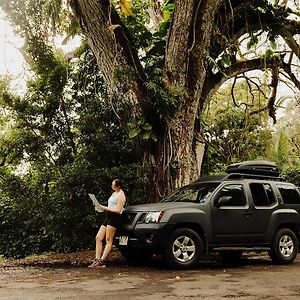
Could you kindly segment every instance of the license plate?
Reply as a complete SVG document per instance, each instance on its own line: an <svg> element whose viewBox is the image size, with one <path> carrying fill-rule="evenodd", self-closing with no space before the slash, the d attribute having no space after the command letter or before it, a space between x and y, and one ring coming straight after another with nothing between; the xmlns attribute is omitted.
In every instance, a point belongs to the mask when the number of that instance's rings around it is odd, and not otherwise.
<svg viewBox="0 0 300 300"><path fill-rule="evenodd" d="M127 245L128 243L128 236L120 236L119 239L119 245Z"/></svg>

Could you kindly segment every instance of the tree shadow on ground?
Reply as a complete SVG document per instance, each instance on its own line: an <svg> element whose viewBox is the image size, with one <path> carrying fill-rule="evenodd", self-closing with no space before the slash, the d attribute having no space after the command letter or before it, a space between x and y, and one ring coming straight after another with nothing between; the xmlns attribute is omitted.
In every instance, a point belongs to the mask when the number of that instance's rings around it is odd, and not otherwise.
<svg viewBox="0 0 300 300"><path fill-rule="evenodd" d="M29 257L22 259L4 259L0 260L0 268L24 268L28 267L35 268L67 268L65 269L74 268L86 268L94 257L94 251L83 251L85 252L71 253L53 253ZM223 261L222 259L218 254L214 254L202 257L197 266L190 270L199 270L203 269L210 270L233 269L245 267L253 267L272 266L272 261L266 253L259 254L255 253L245 253L241 258L231 261ZM115 271L129 269L133 271L145 270L168 271L175 270L167 267L161 255L154 255L151 260L146 260L140 263L130 264L122 257L118 250L114 250L111 254L107 264L108 267Z"/></svg>

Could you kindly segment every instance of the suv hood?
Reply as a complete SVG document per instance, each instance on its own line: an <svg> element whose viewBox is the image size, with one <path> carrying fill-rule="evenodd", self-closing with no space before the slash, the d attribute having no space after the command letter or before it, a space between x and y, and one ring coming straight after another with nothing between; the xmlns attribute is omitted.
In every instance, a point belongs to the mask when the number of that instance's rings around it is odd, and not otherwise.
<svg viewBox="0 0 300 300"><path fill-rule="evenodd" d="M166 202L162 203L155 203L143 204L131 206L125 209L125 212L143 212L158 211L177 208L191 207L195 207L193 206L198 205L201 203L183 202Z"/></svg>

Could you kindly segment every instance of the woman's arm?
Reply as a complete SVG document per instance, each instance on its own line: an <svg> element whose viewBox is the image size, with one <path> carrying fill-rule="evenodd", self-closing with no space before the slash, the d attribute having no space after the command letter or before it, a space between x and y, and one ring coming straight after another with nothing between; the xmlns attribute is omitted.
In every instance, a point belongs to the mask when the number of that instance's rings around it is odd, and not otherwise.
<svg viewBox="0 0 300 300"><path fill-rule="evenodd" d="M122 194L121 192L119 196L118 194L118 197L117 206L113 208L109 208L106 206L100 205L100 208L104 211L119 213L119 215L122 211L124 207L126 200L126 198L124 192Z"/></svg>

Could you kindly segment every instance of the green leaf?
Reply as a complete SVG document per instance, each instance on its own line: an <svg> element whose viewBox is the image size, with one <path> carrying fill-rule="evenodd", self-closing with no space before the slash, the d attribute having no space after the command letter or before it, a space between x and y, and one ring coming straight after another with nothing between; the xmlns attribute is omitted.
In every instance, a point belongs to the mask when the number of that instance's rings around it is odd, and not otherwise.
<svg viewBox="0 0 300 300"><path fill-rule="evenodd" d="M129 133L129 138L132 139L137 136L140 132L141 131L140 128L133 128Z"/></svg>
<svg viewBox="0 0 300 300"><path fill-rule="evenodd" d="M255 9L262 13L266 13L266 8L264 7L258 7Z"/></svg>
<svg viewBox="0 0 300 300"><path fill-rule="evenodd" d="M131 127L131 129L136 127L136 123L134 122L128 122L127 125L130 129Z"/></svg>
<svg viewBox="0 0 300 300"><path fill-rule="evenodd" d="M137 124L139 125L143 125L145 123L145 119L146 118L142 117L138 120Z"/></svg>
<svg viewBox="0 0 300 300"><path fill-rule="evenodd" d="M147 133L143 133L142 137L144 140L148 140L150 138L151 134L151 132L145 132Z"/></svg>
<svg viewBox="0 0 300 300"><path fill-rule="evenodd" d="M164 38L165 37L167 33L168 25L169 25L168 22L164 21L160 23L159 28L158 35L160 38Z"/></svg>
<svg viewBox="0 0 300 300"><path fill-rule="evenodd" d="M249 42L247 44L247 49L249 49L253 46L257 45L259 41L257 36L255 35L251 35Z"/></svg>
<svg viewBox="0 0 300 300"><path fill-rule="evenodd" d="M204 118L198 117L198 118L198 119L200 126L206 127L210 125L203 119Z"/></svg>
<svg viewBox="0 0 300 300"><path fill-rule="evenodd" d="M174 4L172 2L171 4L167 4L167 5L163 7L162 12L163 10L163 15L164 21L168 21L170 18L174 8Z"/></svg>
<svg viewBox="0 0 300 300"><path fill-rule="evenodd" d="M265 53L265 56L266 60L270 60L272 57L274 53L271 49L267 49Z"/></svg>
<svg viewBox="0 0 300 300"><path fill-rule="evenodd" d="M148 123L145 123L142 127L143 129L147 131L151 131L152 129L152 125Z"/></svg>
<svg viewBox="0 0 300 300"><path fill-rule="evenodd" d="M153 134L152 133L151 138L152 140L156 142L158 141L157 137Z"/></svg>

